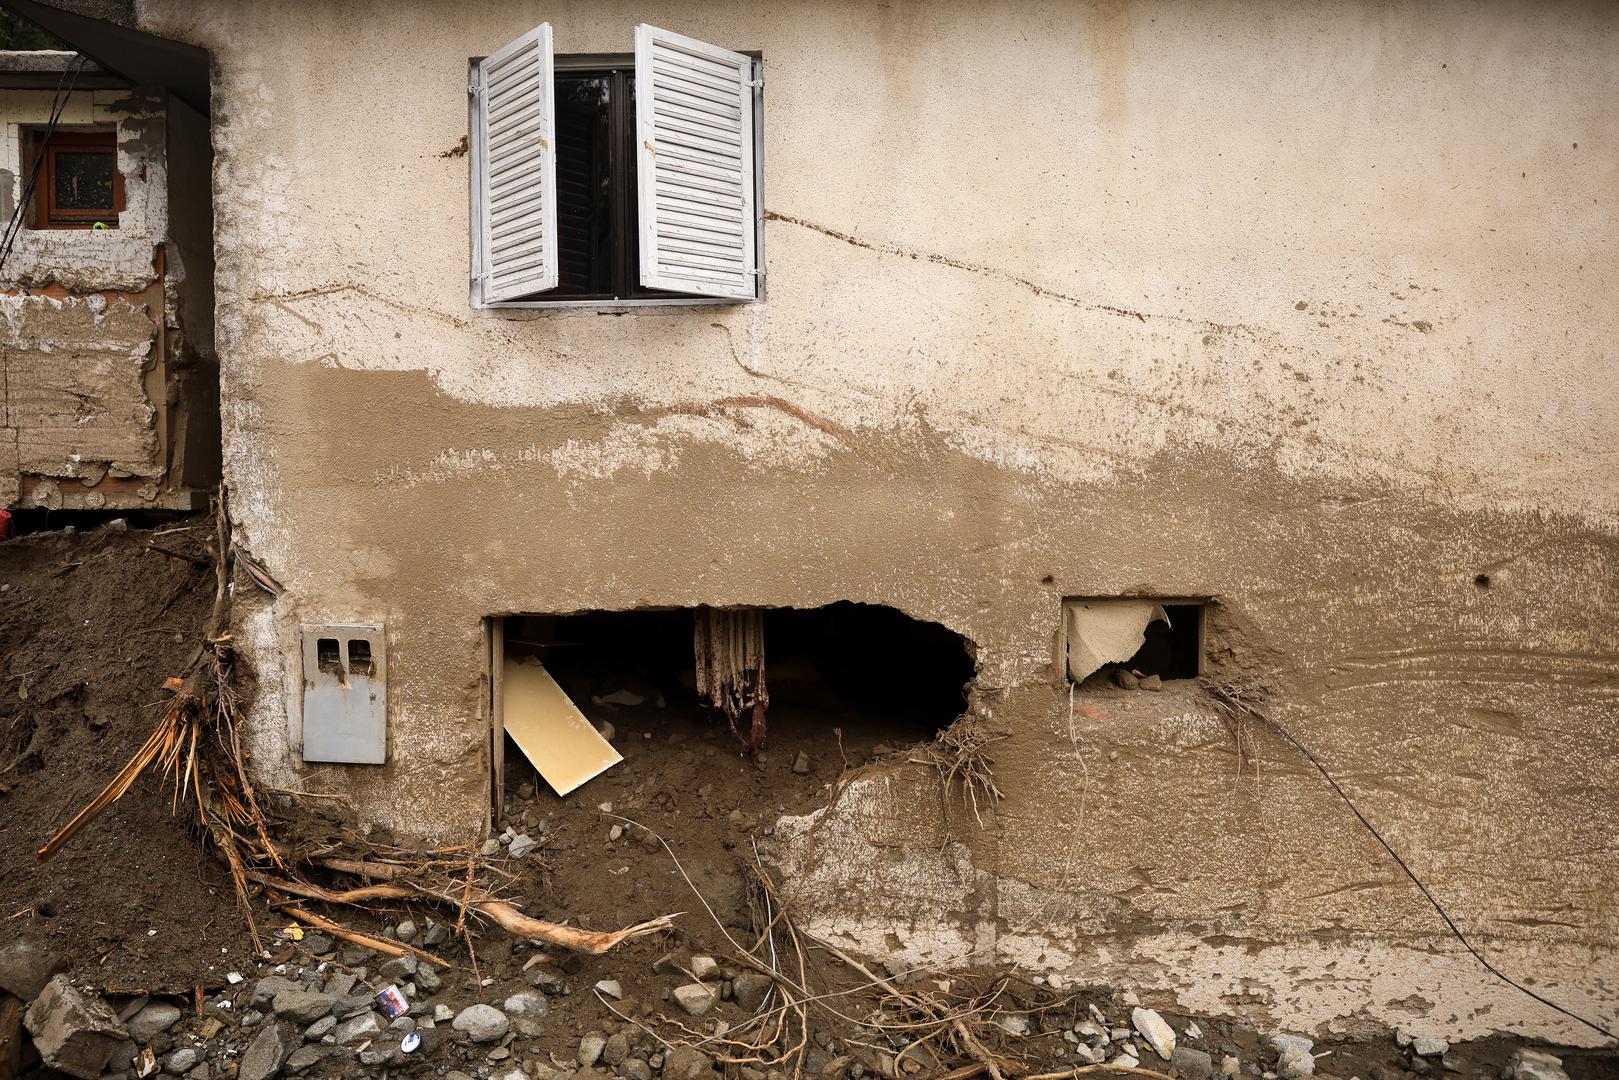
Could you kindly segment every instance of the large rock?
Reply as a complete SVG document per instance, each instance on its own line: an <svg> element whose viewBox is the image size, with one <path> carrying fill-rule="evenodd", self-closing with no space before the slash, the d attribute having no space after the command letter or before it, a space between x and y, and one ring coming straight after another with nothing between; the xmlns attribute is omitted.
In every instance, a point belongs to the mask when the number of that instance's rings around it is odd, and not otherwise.
<svg viewBox="0 0 1619 1080"><path fill-rule="evenodd" d="M66 959L45 943L36 939L24 937L0 945L0 989L28 1003L40 994L53 976L66 968Z"/></svg>
<svg viewBox="0 0 1619 1080"><path fill-rule="evenodd" d="M274 998L277 994L287 991L297 991L303 989L302 985L280 976L268 976L257 980L253 987L250 999L251 1007L261 1010L269 1009Z"/></svg>
<svg viewBox="0 0 1619 1080"><path fill-rule="evenodd" d="M293 1031L286 1025L270 1021L261 1031L249 1046L241 1060L237 1080L269 1080L276 1075L297 1046L298 1042Z"/></svg>
<svg viewBox="0 0 1619 1080"><path fill-rule="evenodd" d="M503 1001L503 1009L507 1014L541 1019L547 1015L549 1007L548 1001L544 994L533 990L528 990L512 994Z"/></svg>
<svg viewBox="0 0 1619 1080"><path fill-rule="evenodd" d="M1194 1048L1180 1047L1175 1050L1172 1059L1173 1070L1177 1075L1194 1080L1208 1080L1214 1074L1214 1063L1210 1054Z"/></svg>
<svg viewBox="0 0 1619 1080"><path fill-rule="evenodd" d="M662 1073L664 1080L698 1080L709 1073L712 1068L712 1061L708 1056L693 1048L685 1046L677 1046L666 1053L663 1064Z"/></svg>
<svg viewBox="0 0 1619 1080"><path fill-rule="evenodd" d="M1132 1010L1131 1018L1133 1026L1152 1047L1159 1057L1166 1061L1172 1060L1176 1046L1176 1037L1174 1031L1155 1010L1138 1007Z"/></svg>
<svg viewBox="0 0 1619 1080"><path fill-rule="evenodd" d="M332 1033L335 1043L342 1045L359 1042L374 1037L384 1031L388 1025L376 1011L368 1011L338 1024Z"/></svg>
<svg viewBox="0 0 1619 1080"><path fill-rule="evenodd" d="M49 980L25 1012L24 1023L43 1062L59 1071L82 1080L95 1080L107 1065L116 1048L128 1038L127 1031L100 996L75 988L65 975L58 974Z"/></svg>
<svg viewBox="0 0 1619 1080"><path fill-rule="evenodd" d="M1569 1080L1563 1068L1561 1059L1549 1053L1531 1049L1520 1049L1515 1052L1505 1067L1502 1074L1505 1080Z"/></svg>
<svg viewBox="0 0 1619 1080"><path fill-rule="evenodd" d="M330 1048L322 1045L305 1045L292 1053L285 1062L284 1070L287 1075L294 1075L304 1071L319 1062L331 1052Z"/></svg>
<svg viewBox="0 0 1619 1080"><path fill-rule="evenodd" d="M511 1027L519 1035L532 1037L544 1034L546 1029L543 1019L549 1011L549 1003L544 994L536 990L525 990L508 996L503 1003L503 1011L509 1015Z"/></svg>
<svg viewBox="0 0 1619 1080"><path fill-rule="evenodd" d="M678 987L672 991L673 999L691 1016L701 1016L710 1010L718 998L712 989L700 983L690 983Z"/></svg>
<svg viewBox="0 0 1619 1080"><path fill-rule="evenodd" d="M202 1052L194 1047L182 1047L174 1051L165 1058L163 1064L164 1070L175 1075L181 1075L189 1071L202 1061Z"/></svg>
<svg viewBox="0 0 1619 1080"><path fill-rule="evenodd" d="M311 1024L330 1013L337 1000L334 996L321 992L301 990L287 990L276 994L272 1000L271 1007L276 1015L302 1025Z"/></svg>
<svg viewBox="0 0 1619 1080"><path fill-rule="evenodd" d="M1278 1052L1278 1059L1274 1070L1282 1080L1299 1080L1314 1073L1313 1041L1299 1036L1282 1034L1273 1036L1268 1040Z"/></svg>
<svg viewBox="0 0 1619 1080"><path fill-rule="evenodd" d="M576 1057L581 1066L587 1068L593 1065L601 1058L607 1040L604 1034L598 1031L589 1031L581 1038Z"/></svg>
<svg viewBox="0 0 1619 1080"><path fill-rule="evenodd" d="M179 1008L167 1002L155 1001L146 1005L127 1020L126 1025L130 1038L143 1045L148 1043L178 1022L182 1014Z"/></svg>
<svg viewBox="0 0 1619 1080"><path fill-rule="evenodd" d="M732 981L732 996L739 1008L750 1015L758 1011L763 1004L773 984L772 978L764 974L748 972L736 976Z"/></svg>
<svg viewBox="0 0 1619 1080"><path fill-rule="evenodd" d="M509 1029L509 1021L505 1014L490 1005L480 1003L470 1006L459 1013L452 1023L452 1028L464 1034L475 1043L493 1042L503 1037Z"/></svg>

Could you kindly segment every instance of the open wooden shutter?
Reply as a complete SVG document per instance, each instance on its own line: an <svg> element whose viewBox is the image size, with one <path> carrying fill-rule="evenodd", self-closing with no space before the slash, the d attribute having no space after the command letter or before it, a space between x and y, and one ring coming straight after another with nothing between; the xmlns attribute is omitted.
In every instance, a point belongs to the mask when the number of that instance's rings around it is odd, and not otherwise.
<svg viewBox="0 0 1619 1080"><path fill-rule="evenodd" d="M482 300L489 304L551 289L558 285L554 88L551 25L544 23L480 62L477 84L477 156L479 204L479 268Z"/></svg>
<svg viewBox="0 0 1619 1080"><path fill-rule="evenodd" d="M644 24L636 28L637 163L640 281L642 286L717 297L752 298L757 295L754 111L755 98L750 57Z"/></svg>

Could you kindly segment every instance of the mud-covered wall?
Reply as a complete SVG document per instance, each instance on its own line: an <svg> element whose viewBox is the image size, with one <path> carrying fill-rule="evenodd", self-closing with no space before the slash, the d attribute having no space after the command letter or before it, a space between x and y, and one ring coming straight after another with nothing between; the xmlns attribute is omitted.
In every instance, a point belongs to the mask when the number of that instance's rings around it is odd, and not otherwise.
<svg viewBox="0 0 1619 1080"><path fill-rule="evenodd" d="M258 675L251 736L258 769L281 782L345 792L362 812L401 830L466 836L487 816L484 616L640 605L882 603L949 625L978 644L977 712L1000 733L994 767L1005 796L989 822L926 835L927 770L865 777L830 814L813 869L790 821L777 857L809 887L811 925L864 948L942 962L1014 962L1090 982L1128 981L1149 998L1310 1028L1388 1022L1454 1036L1499 1029L1578 1039L1586 1033L1484 975L1311 768L1273 734L1234 734L1198 691L1068 693L1052 663L1063 595L1215 596L1213 671L1262 686L1269 710L1314 750L1497 963L1583 1010L1615 1015L1615 676L1619 674L1615 313L1619 15L1578 5L973 4L693 3L325 7L150 0L148 27L210 48L215 61L215 190L226 469L242 543L286 586L278 600L239 591L237 640ZM628 52L640 20L764 56L767 301L753 306L644 309L626 314L471 311L468 301L466 66L545 18L561 52ZM389 646L389 764L305 769L298 760L298 627L303 621L386 622Z"/></svg>

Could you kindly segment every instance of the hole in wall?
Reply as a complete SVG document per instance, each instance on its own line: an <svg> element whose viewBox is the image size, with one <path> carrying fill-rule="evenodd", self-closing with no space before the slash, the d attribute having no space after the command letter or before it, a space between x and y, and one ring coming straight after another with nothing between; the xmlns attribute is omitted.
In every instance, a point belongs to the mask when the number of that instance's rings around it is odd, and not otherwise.
<svg viewBox="0 0 1619 1080"><path fill-rule="evenodd" d="M1492 580L1489 574L1483 573L1478 573L1473 580L1473 584L1480 589L1489 589L1492 584Z"/></svg>
<svg viewBox="0 0 1619 1080"><path fill-rule="evenodd" d="M762 610L768 715L825 722L850 721L894 739L926 740L960 716L967 707L966 688L975 670L968 640L938 624L920 621L886 606L840 602L812 609L776 608ZM505 621L507 655L537 657L568 695L588 713L587 703L623 707L661 701L665 709L707 710L713 723L724 724L723 714L699 700L696 682L693 608L512 617Z"/></svg>
<svg viewBox="0 0 1619 1080"><path fill-rule="evenodd" d="M765 693L763 760L798 765L800 755L837 775L841 760L859 761L879 747L905 747L930 739L967 710L967 689L976 669L970 641L938 624L918 620L885 606L840 602L816 608L731 609L754 615L763 644ZM680 747L681 743L706 744L724 759L742 759L752 728L745 709L734 730L725 711L705 700L698 678L697 629L711 609L682 608L505 617L503 651L508 663L536 659L592 725L611 724L615 747ZM544 787L524 753L508 733L505 748L507 793L524 784Z"/></svg>
<svg viewBox="0 0 1619 1080"><path fill-rule="evenodd" d="M1196 678L1201 672L1201 649L1203 604L1166 604L1163 609L1168 619L1155 619L1146 626L1144 645L1122 666L1142 676L1158 675L1163 680Z"/></svg>
<svg viewBox="0 0 1619 1080"><path fill-rule="evenodd" d="M1136 679L1155 678L1160 681L1193 679L1201 674L1206 601L1141 598L1066 599L1063 610L1064 662L1067 678L1091 687L1115 682L1130 688Z"/></svg>

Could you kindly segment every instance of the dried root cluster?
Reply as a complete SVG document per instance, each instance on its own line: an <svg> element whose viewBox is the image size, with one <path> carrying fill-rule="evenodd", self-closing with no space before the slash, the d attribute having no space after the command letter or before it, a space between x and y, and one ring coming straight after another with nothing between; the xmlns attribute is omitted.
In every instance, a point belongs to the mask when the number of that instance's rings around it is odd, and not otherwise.
<svg viewBox="0 0 1619 1080"><path fill-rule="evenodd" d="M238 699L233 687L234 650L225 626L233 555L227 514L222 500L216 507L216 533L212 546L217 588L208 627L184 674L167 680L155 730L111 782L36 853L41 861L48 859L131 788L138 778L155 766L171 786L173 809L188 808L199 836L227 865L256 950L265 948L250 895L262 888L271 906L304 922L389 955L411 954L442 967L449 962L401 942L370 937L306 909L306 901L361 908L387 901L411 900L453 910L456 928L476 964L471 930L491 922L517 934L587 953L602 953L623 941L667 929L673 916L660 917L613 933L592 932L526 916L502 892L512 878L468 845L425 851L373 845L348 828L312 838L300 835L268 811L251 781L239 734ZM246 571L263 586L262 569Z"/></svg>

